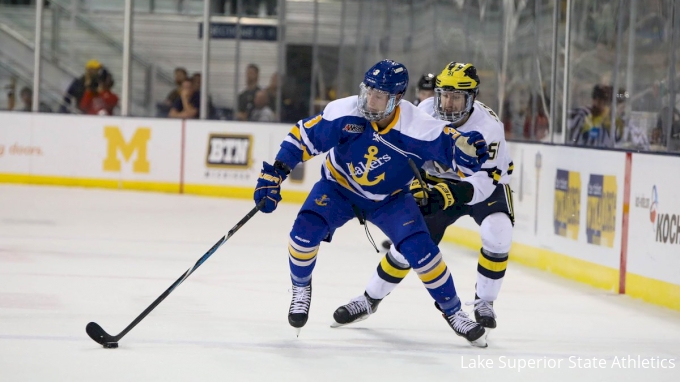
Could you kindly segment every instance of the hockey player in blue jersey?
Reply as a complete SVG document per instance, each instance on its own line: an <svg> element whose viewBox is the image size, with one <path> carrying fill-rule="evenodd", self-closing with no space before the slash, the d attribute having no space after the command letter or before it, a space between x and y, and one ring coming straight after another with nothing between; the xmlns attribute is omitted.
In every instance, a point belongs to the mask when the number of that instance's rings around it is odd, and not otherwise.
<svg viewBox="0 0 680 382"><path fill-rule="evenodd" d="M458 204L452 208L426 213L424 218L433 241L437 244L442 240L447 227L453 224L462 216L469 215L479 224L482 243L478 262L474 301L470 302L473 307L476 321L488 330L496 328L496 316L493 305L499 293L505 273L512 240L514 217L512 198L509 182L513 167L505 139L503 126L496 114L484 104L476 100L480 82L476 69L472 64L451 62L436 77L435 96L423 101L418 108L439 119L451 122L458 131L465 132L475 131L481 134L489 146L490 157L482 166L480 172L495 177L495 185L481 187L481 194L489 195L480 203ZM393 245L379 263L362 296L353 299L347 304L340 307L334 312L335 327L363 320L376 311L380 302L406 277L411 267L407 259ZM431 184L456 183L471 175L474 170L460 167L455 171L432 162L426 162L423 168L425 181ZM419 189L419 185L414 184L415 190Z"/></svg>
<svg viewBox="0 0 680 382"><path fill-rule="evenodd" d="M321 241L330 242L336 229L355 217L372 222L384 232L412 265L453 331L476 346L486 347L485 329L462 312L452 277L437 247L430 238L426 225L413 197L407 190L413 176L408 163L411 158L418 167L429 160L445 163L465 162L466 166L478 168L488 157L486 144L479 134L460 135L456 130L447 127L447 122L433 118L407 101L402 100L408 84L408 73L403 64L384 59L369 69L360 85L360 94L330 102L321 114L299 121L284 140L272 166L264 162L254 195L255 202L266 201L261 211L268 213L274 210L281 199L280 190L281 184L296 164L328 151L321 173L321 179L315 184L297 216L290 234L288 250L293 295L288 317L290 325L300 330L307 322L312 296L312 275ZM467 202L478 197L473 182L461 182L455 185L444 185L433 191L430 204L445 210L458 201Z"/></svg>

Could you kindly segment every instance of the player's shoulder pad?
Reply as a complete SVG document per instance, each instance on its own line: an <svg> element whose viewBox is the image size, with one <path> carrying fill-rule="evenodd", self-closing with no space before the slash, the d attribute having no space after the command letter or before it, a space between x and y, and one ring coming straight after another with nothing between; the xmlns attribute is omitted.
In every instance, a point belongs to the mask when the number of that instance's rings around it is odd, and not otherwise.
<svg viewBox="0 0 680 382"><path fill-rule="evenodd" d="M462 127L461 131L477 131L481 133L487 141L505 139L505 135L504 126L494 111L484 104L478 101L475 101L474 106L474 111L466 123Z"/></svg>
<svg viewBox="0 0 680 382"><path fill-rule="evenodd" d="M436 118L437 117L437 113L435 109L434 97L429 97L418 104L417 108L425 112L431 116Z"/></svg>
<svg viewBox="0 0 680 382"><path fill-rule="evenodd" d="M398 125L401 133L411 138L423 141L432 141L436 139L444 133L444 128L448 122L436 119L406 100L400 103L400 120Z"/></svg>
<svg viewBox="0 0 680 382"><path fill-rule="evenodd" d="M339 99L332 101L326 105L322 114L324 119L329 121L333 121L345 117L356 117L363 118L359 112L357 105L358 98L359 97L355 95Z"/></svg>

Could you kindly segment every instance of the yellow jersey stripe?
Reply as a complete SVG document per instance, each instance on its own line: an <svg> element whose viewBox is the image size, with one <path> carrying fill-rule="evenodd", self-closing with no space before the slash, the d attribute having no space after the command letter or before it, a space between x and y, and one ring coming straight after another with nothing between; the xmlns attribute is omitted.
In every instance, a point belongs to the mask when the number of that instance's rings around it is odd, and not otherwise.
<svg viewBox="0 0 680 382"><path fill-rule="evenodd" d="M507 201L509 207L510 213L513 217L514 219L514 206L512 194L512 191L509 185L505 185L505 189Z"/></svg>
<svg viewBox="0 0 680 382"><path fill-rule="evenodd" d="M326 162L326 166L333 176L336 181L341 185L349 190L353 192L356 192L350 185L347 179L340 174L334 167L331 162L330 157L327 157Z"/></svg>
<svg viewBox="0 0 680 382"><path fill-rule="evenodd" d="M292 134L299 142L303 142L302 141L300 133L299 126L296 125L291 129L290 134Z"/></svg>
<svg viewBox="0 0 680 382"><path fill-rule="evenodd" d="M314 156L309 153L309 149L304 145L302 145L302 158L303 162L313 158L313 157Z"/></svg>

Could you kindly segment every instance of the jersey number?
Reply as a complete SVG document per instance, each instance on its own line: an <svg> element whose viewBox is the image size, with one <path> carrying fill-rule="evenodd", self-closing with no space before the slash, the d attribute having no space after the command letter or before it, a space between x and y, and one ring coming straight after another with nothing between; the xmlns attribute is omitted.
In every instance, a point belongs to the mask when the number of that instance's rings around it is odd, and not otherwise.
<svg viewBox="0 0 680 382"><path fill-rule="evenodd" d="M490 144L489 144L488 148L489 154L489 160L495 160L498 152L499 142L494 142Z"/></svg>

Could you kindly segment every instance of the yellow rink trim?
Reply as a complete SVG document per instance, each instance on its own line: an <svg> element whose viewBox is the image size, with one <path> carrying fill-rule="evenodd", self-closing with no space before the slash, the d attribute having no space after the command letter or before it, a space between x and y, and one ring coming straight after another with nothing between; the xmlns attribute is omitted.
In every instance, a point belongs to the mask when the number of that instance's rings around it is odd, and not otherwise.
<svg viewBox="0 0 680 382"><path fill-rule="evenodd" d="M254 185L251 187L225 186L187 184L189 185L184 185L184 193L189 194L233 198L253 200ZM284 189L281 193L282 195L282 202L286 202L302 204L306 199L309 193L306 191L293 191Z"/></svg>
<svg viewBox="0 0 680 382"><path fill-rule="evenodd" d="M179 193L179 185L175 182L160 182L138 181L109 179L87 178L35 175L11 174L4 174L0 173L0 183L13 183L24 184L47 185L69 186L118 189Z"/></svg>
<svg viewBox="0 0 680 382"><path fill-rule="evenodd" d="M56 176L13 174L0 173L0 183L47 185L83 187L134 190L179 193L180 185L176 182L137 181L109 179ZM219 186L211 185L184 185L183 190L184 194L191 194L232 198L249 199L253 198L254 187ZM288 202L302 204L308 195L308 191L290 191L282 190L283 202Z"/></svg>
<svg viewBox="0 0 680 382"><path fill-rule="evenodd" d="M680 285L677 285L659 280L646 277L631 273L627 273L626 278L626 294L632 297L641 299L647 302L664 306L676 310L680 311Z"/></svg>
<svg viewBox="0 0 680 382"><path fill-rule="evenodd" d="M510 251L509 260L531 267L537 268L570 279L613 292L618 292L619 270L571 257L549 250L526 245L514 242ZM680 310L680 285L673 284L646 277L628 273L626 281L626 295L635 298L639 298L647 302L677 310ZM478 251L483 246L478 231L452 226L447 229L443 241L457 244Z"/></svg>

